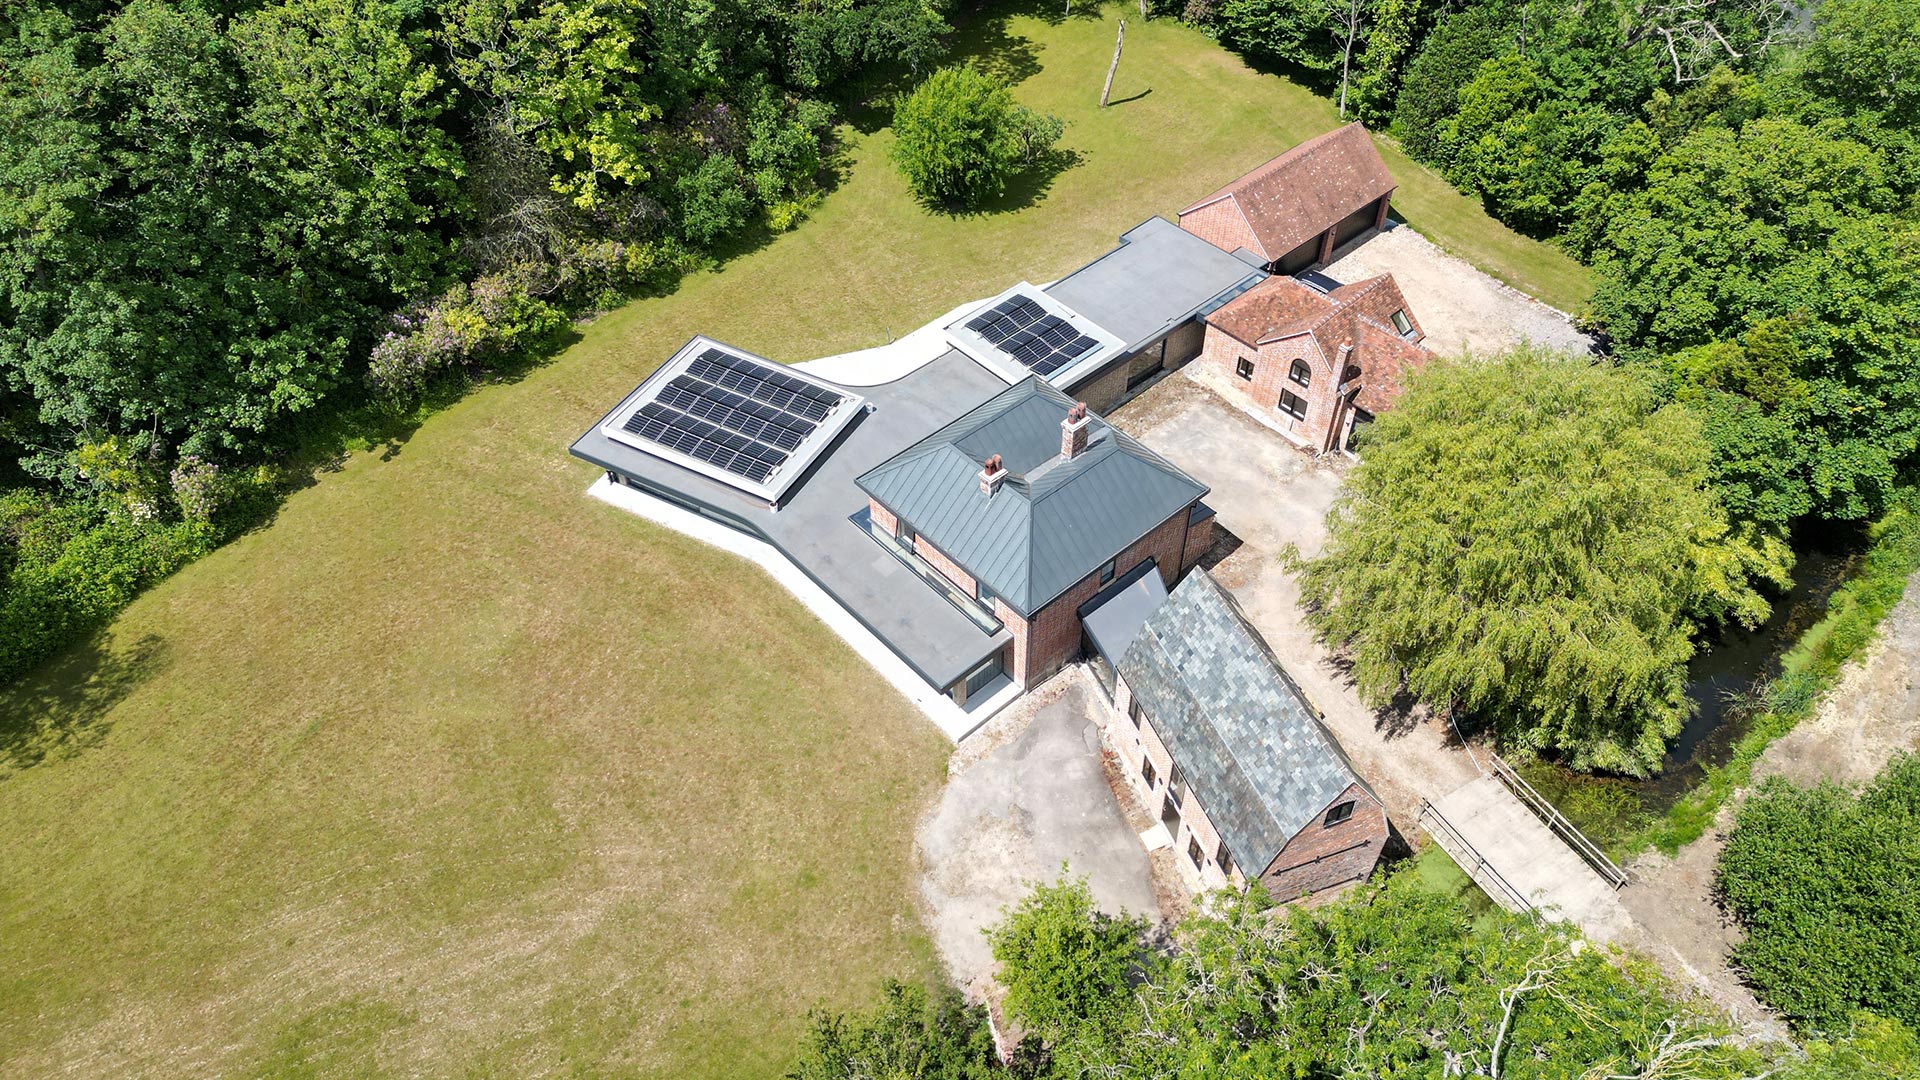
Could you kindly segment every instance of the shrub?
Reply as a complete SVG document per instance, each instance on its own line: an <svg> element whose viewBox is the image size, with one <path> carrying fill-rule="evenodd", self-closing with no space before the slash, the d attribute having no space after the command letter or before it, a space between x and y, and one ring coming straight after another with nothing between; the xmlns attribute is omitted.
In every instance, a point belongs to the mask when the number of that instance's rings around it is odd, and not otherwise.
<svg viewBox="0 0 1920 1080"><path fill-rule="evenodd" d="M894 159L914 194L926 203L972 207L1004 191L1008 179L1049 152L1063 129L1060 121L1017 106L1005 82L969 64L937 71L901 102L894 115Z"/></svg>
<svg viewBox="0 0 1920 1080"><path fill-rule="evenodd" d="M375 347L369 360L368 380L381 395L397 403L415 398L435 374L510 355L548 340L568 323L564 312L528 291L537 277L531 269L518 269L480 278L470 285L456 285L435 302L392 316L392 328Z"/></svg>
<svg viewBox="0 0 1920 1080"><path fill-rule="evenodd" d="M1830 783L1803 790L1774 777L1741 808L1718 865L1717 888L1748 935L1731 954L1765 1001L1801 1026L1823 1031L1842 1030L1857 1010L1866 1009L1912 1025L1920 1022L1920 910L1913 901L1920 893L1920 756L1908 754L1898 758L1858 797Z"/></svg>
<svg viewBox="0 0 1920 1080"><path fill-rule="evenodd" d="M796 1065L786 1074L789 1080L849 1080L853 1078L926 1078L930 1080L992 1080L1009 1076L1000 1068L984 1008L966 1004L955 990L943 987L932 997L923 988L890 981L884 985L880 1003L864 1013L839 1014L816 1011L812 1017L812 1028Z"/></svg>
<svg viewBox="0 0 1920 1080"><path fill-rule="evenodd" d="M0 589L0 682L12 680L113 616L147 586L212 548L214 535L205 524L146 520L116 512L80 529L75 510L43 506L56 520L44 524L15 518L6 523L11 534L46 531L17 543L15 562Z"/></svg>
<svg viewBox="0 0 1920 1080"><path fill-rule="evenodd" d="M1126 994L1128 977L1140 960L1144 919L1114 917L1098 910L1086 879L1074 879L1036 888L989 931L993 955L999 966L998 980L1006 989L1005 1007L1009 1015L1045 1040L1056 1040L1075 1027L1100 1024Z"/></svg>

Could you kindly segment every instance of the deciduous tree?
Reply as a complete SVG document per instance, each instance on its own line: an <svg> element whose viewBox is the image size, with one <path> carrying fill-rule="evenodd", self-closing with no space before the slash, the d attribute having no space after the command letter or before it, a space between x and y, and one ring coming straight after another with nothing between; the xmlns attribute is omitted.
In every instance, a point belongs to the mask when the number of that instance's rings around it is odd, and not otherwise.
<svg viewBox="0 0 1920 1080"><path fill-rule="evenodd" d="M1685 669L1701 619L1760 620L1768 607L1748 582L1753 575L1782 576L1785 550L1736 534L1709 483L1709 449L1694 418L1681 407L1659 405L1651 388L1634 373L1530 348L1491 357L1437 360L1411 378L1400 401L1369 433L1366 455L1328 518L1329 540L1317 557L1297 562L1311 625L1353 662L1353 677L1368 700L1382 705L1404 691L1439 708L1486 719L1508 743L1564 755L1575 767L1643 774L1654 770L1686 715Z"/></svg>

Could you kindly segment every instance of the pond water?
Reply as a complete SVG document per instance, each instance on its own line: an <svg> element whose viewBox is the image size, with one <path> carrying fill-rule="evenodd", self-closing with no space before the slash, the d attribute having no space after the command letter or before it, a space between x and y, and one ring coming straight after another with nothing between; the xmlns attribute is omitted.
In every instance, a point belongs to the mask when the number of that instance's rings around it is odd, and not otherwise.
<svg viewBox="0 0 1920 1080"><path fill-rule="evenodd" d="M1782 656L1824 615L1828 598L1849 572L1857 550L1836 543L1802 550L1793 570L1793 587L1782 596L1773 597L1770 618L1752 631L1733 624L1708 633L1690 663L1687 695L1696 710L1670 745L1659 774L1644 780L1627 782L1653 811L1663 810L1703 778L1705 769L1729 761L1736 743L1747 730L1751 711L1744 705L1749 695L1778 673Z"/></svg>

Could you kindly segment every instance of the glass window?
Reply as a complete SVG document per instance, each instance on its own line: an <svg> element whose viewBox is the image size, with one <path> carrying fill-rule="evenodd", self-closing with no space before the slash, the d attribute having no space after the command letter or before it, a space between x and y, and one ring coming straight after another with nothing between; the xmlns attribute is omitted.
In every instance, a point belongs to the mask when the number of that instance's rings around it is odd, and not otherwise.
<svg viewBox="0 0 1920 1080"><path fill-rule="evenodd" d="M1196 838L1190 836L1188 850L1188 854L1196 869L1202 868L1204 861L1204 857L1201 846Z"/></svg>
<svg viewBox="0 0 1920 1080"><path fill-rule="evenodd" d="M1404 336L1412 333L1414 329L1410 319L1403 308L1392 313L1391 319L1397 331Z"/></svg>
<svg viewBox="0 0 1920 1080"><path fill-rule="evenodd" d="M1307 412L1307 404L1302 398L1289 391L1282 391L1279 397L1278 406L1281 411L1297 420L1305 420Z"/></svg>
<svg viewBox="0 0 1920 1080"><path fill-rule="evenodd" d="M1100 569L1099 580L1100 585L1104 585L1112 581L1115 575L1115 560L1110 560Z"/></svg>
<svg viewBox="0 0 1920 1080"><path fill-rule="evenodd" d="M1157 784L1157 775L1152 761L1143 757L1142 764L1142 777L1150 791Z"/></svg>
<svg viewBox="0 0 1920 1080"><path fill-rule="evenodd" d="M1137 695L1130 699L1128 711L1135 727L1138 728L1142 726L1144 712Z"/></svg>
<svg viewBox="0 0 1920 1080"><path fill-rule="evenodd" d="M1353 801L1346 801L1334 806L1327 811L1323 822L1324 826L1329 827L1339 824L1347 820L1352 816L1355 805Z"/></svg>
<svg viewBox="0 0 1920 1080"><path fill-rule="evenodd" d="M1254 365L1252 361L1244 356L1236 360L1236 372L1242 379L1251 380L1254 372Z"/></svg>
<svg viewBox="0 0 1920 1080"><path fill-rule="evenodd" d="M1179 767L1175 764L1171 769L1169 778L1168 801L1174 808L1181 808L1183 804L1182 791L1184 787L1184 781Z"/></svg>
<svg viewBox="0 0 1920 1080"><path fill-rule="evenodd" d="M1221 839L1216 852L1216 860L1224 874L1231 874L1233 867L1233 863L1225 842Z"/></svg>
<svg viewBox="0 0 1920 1080"><path fill-rule="evenodd" d="M1304 387L1310 385L1311 377L1310 366L1303 360L1297 359L1292 362L1289 372L1289 377L1291 381Z"/></svg>

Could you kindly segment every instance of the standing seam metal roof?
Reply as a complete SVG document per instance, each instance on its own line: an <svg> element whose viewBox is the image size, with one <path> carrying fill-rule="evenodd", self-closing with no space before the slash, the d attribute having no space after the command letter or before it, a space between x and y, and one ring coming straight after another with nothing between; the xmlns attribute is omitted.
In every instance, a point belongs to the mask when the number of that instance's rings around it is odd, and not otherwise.
<svg viewBox="0 0 1920 1080"><path fill-rule="evenodd" d="M1030 615L1144 535L1206 494L1207 488L1096 416L1090 418L1088 448L1070 460L1058 457L1062 423L1073 400L1035 376L1019 383L857 479L860 487L1022 615ZM979 491L979 474L986 459L998 452L1011 474L992 498Z"/></svg>
<svg viewBox="0 0 1920 1080"><path fill-rule="evenodd" d="M1119 663L1119 673L1144 708L1166 748L1241 868L1250 876L1266 870L1293 836L1314 821L1357 777L1344 752L1235 603L1203 569L1196 569L1174 589L1165 603L1149 617Z"/></svg>

